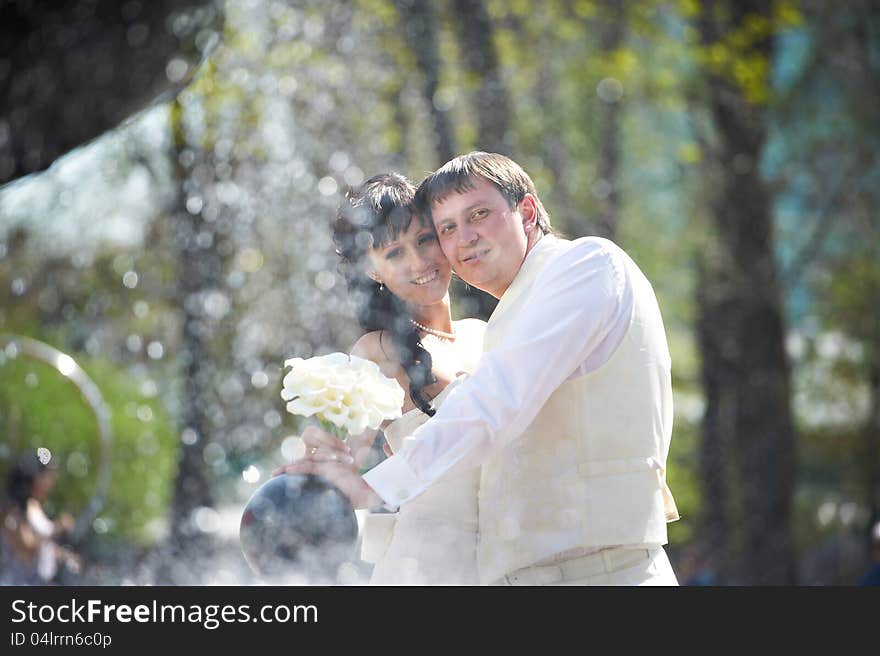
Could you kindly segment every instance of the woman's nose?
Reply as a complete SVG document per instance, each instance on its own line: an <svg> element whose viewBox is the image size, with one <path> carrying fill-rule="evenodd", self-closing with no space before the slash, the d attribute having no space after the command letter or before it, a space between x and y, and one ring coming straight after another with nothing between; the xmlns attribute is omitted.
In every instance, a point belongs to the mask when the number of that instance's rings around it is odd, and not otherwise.
<svg viewBox="0 0 880 656"><path fill-rule="evenodd" d="M420 271L423 267L426 261L425 254L420 252L419 249L414 249L408 254L407 263L411 270L416 271Z"/></svg>

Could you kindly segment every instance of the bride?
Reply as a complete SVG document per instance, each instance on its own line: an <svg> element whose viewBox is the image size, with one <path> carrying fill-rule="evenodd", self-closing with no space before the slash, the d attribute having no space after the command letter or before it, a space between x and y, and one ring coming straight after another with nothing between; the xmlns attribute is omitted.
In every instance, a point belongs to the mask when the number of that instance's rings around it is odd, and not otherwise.
<svg viewBox="0 0 880 656"><path fill-rule="evenodd" d="M334 242L349 289L357 308L358 322L366 332L354 345L350 353L376 362L387 377L396 378L406 393L401 417L383 426L386 452L400 450L404 438L425 421L454 389L457 378L472 371L481 354L485 323L477 319L452 320L448 289L452 274L450 265L443 255L431 220L413 213L411 204L415 189L411 182L397 173L379 174L347 194L334 226ZM374 563L370 585L476 585L477 497L480 470L474 469L436 485L395 514L372 513L366 517L362 538L362 559ZM311 426L302 435L310 457L344 461L354 468L365 464L378 432L370 430L343 443Z"/></svg>

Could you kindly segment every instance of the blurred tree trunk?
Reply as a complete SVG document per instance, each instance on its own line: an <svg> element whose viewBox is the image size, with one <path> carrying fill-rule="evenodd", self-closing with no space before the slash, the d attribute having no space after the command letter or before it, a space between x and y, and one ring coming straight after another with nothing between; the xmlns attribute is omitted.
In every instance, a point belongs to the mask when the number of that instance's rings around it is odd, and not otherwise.
<svg viewBox="0 0 880 656"><path fill-rule="evenodd" d="M186 84L212 41L223 17L215 0L156 0L149 2L118 2L114 0L58 0L54 2L0 2L0 184L46 168L58 157L102 134L164 95L174 94Z"/></svg>
<svg viewBox="0 0 880 656"><path fill-rule="evenodd" d="M477 84L474 96L474 108L476 113L477 131L476 149L512 155L512 137L508 94L501 75L500 67L494 44L494 26L482 0L453 0L452 5L454 16L453 21L457 34L463 66L467 76ZM459 311L462 315L488 319L497 304L497 299L486 293L459 281L455 288L458 294Z"/></svg>
<svg viewBox="0 0 880 656"><path fill-rule="evenodd" d="M865 528L858 519L858 528L868 536L871 525L880 520L880 316L875 309L880 305L880 188L876 183L879 128L876 109L880 104L880 58L876 57L880 43L875 2L859 0L839 5L809 1L801 5L812 41L801 65L779 98L774 98L774 118L777 125L796 125L797 149L804 153L804 167L797 174L813 181L809 184L816 218L799 251L791 257L783 281L792 290L811 286L823 332L842 334L855 341L862 353L857 363L845 363L846 358L836 358L834 380L866 387L867 395L867 415L862 422L859 448L851 453L853 470L858 472L858 483L863 486L858 505L864 507L869 523ZM840 129L816 129L814 121L833 116ZM828 105L829 90L836 103ZM850 582L851 578L839 578L837 582Z"/></svg>
<svg viewBox="0 0 880 656"><path fill-rule="evenodd" d="M880 311L880 272L877 267L880 260L880 215L876 209L876 200L866 184L864 193L853 194L851 215L860 229L857 234L865 243L849 249L836 270L844 276L846 291L842 300L847 307L838 307L836 316L845 320L846 332L863 346L863 360L859 369L859 376L866 384L868 396L868 412L863 429L863 445L859 464L866 487L865 504L868 512L867 543L869 554L873 548L870 533L874 525L880 522ZM860 170L871 171L870 164ZM870 156L863 161L870 163Z"/></svg>
<svg viewBox="0 0 880 656"><path fill-rule="evenodd" d="M432 134L439 162L445 162L455 157L454 136L446 109L438 107L435 96L439 85L440 71L440 62L438 53L436 19L431 3L427 0L397 0L397 7L406 41L416 58L417 65L422 77L422 91L432 122Z"/></svg>
<svg viewBox="0 0 880 656"><path fill-rule="evenodd" d="M860 217L860 227L867 249L866 266L857 268L868 273L863 289L861 305L869 310L863 313L865 324L862 335L857 335L866 346L865 351L866 379L869 392L869 415L865 426L867 499L869 517L868 532L868 550L875 548L871 542L870 532L880 520L880 311L880 275L876 272L880 257L880 217L877 186L866 180L862 184L862 192L851 196L852 202L856 204L855 216ZM862 0L849 7L860 26L852 32L856 62L846 58L841 63L850 77L854 78L847 84L858 96L854 104L859 107L858 124L861 134L878 135L876 107L880 101L880 60L876 55L880 47L880 34L876 4ZM861 174L866 177L876 173L878 158L875 138L864 141L859 153ZM861 322L854 321L850 324L853 328ZM843 59L845 50L839 54Z"/></svg>
<svg viewBox="0 0 880 656"><path fill-rule="evenodd" d="M599 207L596 235L613 240L616 239L620 212L620 203L619 180L621 98L617 97L612 88L600 94L599 127L599 159L597 169L597 177L603 191L599 198ZM613 61L614 55L623 45L626 25L622 0L605 0L601 3L605 24L600 37L600 54L607 63Z"/></svg>
<svg viewBox="0 0 880 656"><path fill-rule="evenodd" d="M879 349L875 348L869 374L870 396L870 414L866 429L867 455L866 460L868 487L869 530L880 521L880 364L877 357ZM871 548L869 538L869 549Z"/></svg>
<svg viewBox="0 0 880 656"><path fill-rule="evenodd" d="M541 139L541 157L553 176L553 184L545 193L553 200L552 205L555 209L551 218L555 228L566 234L574 234L583 219L576 214L576 207L570 188L571 167L566 142L557 130L548 130ZM561 125L562 118L559 114L558 105L558 81L551 61L543 60L541 63L535 93L538 106L545 109L552 125Z"/></svg>
<svg viewBox="0 0 880 656"><path fill-rule="evenodd" d="M179 275L177 304L183 311L182 363L184 367L184 395L181 420L182 430L178 473L175 483L172 507L172 542L184 545L197 535L192 519L194 509L213 505L204 452L206 439L210 433L208 410L211 404L209 396L213 386L208 332L203 311L205 292L222 272L212 228L187 203L192 191L193 170L198 159L205 157L188 145L182 122L182 107L176 99L171 106L173 168L177 189L173 220L174 243L177 249Z"/></svg>
<svg viewBox="0 0 880 656"><path fill-rule="evenodd" d="M737 554L732 573L742 585L783 585L795 583L792 518L795 460L795 434L790 404L790 375L784 344L785 333L782 300L775 257L771 196L758 168L767 128L766 105L746 95L751 91L734 82L725 71L707 70L708 106L714 125L714 142L709 150L707 187L716 238L717 258L703 288L701 309L704 379L711 382L703 440L719 442L718 433L729 431L733 444L720 439L721 460L735 463L736 480L726 482L736 516L730 519L743 527L742 551ZM704 4L699 23L703 44L712 45L742 28L745 21L766 16L770 8L763 2L723 0ZM764 64L763 75L768 76L772 57L772 31L746 44L733 55L750 66ZM722 512L721 508L709 508L708 513Z"/></svg>
<svg viewBox="0 0 880 656"><path fill-rule="evenodd" d="M702 494L698 541L700 550L711 558L714 571L719 580L726 581L730 575L730 561L734 543L727 490L731 480L730 467L725 465L725 457L736 443L731 433L735 422L731 415L733 382L730 378L730 363L725 361L725 351L717 338L720 333L719 319L724 316L723 299L718 298L718 293L723 287L717 279L719 274L713 266L712 256L701 252L697 259L696 319L695 326L698 347L701 355L701 381L705 404L705 408L700 428L701 434L698 455L700 482Z"/></svg>
<svg viewBox="0 0 880 656"><path fill-rule="evenodd" d="M389 154L389 166L393 169L399 171L406 171L407 154L406 146L409 142L410 124L408 114L404 111L403 84L396 80L388 94L388 102L391 108L391 113L397 133L396 138Z"/></svg>
<svg viewBox="0 0 880 656"><path fill-rule="evenodd" d="M458 37L462 64L467 75L477 86L474 96L474 104L477 122L477 149L509 155L513 154L510 107L507 89L502 78L498 57L494 45L495 28L482 0L452 0L452 7L455 15L453 21Z"/></svg>

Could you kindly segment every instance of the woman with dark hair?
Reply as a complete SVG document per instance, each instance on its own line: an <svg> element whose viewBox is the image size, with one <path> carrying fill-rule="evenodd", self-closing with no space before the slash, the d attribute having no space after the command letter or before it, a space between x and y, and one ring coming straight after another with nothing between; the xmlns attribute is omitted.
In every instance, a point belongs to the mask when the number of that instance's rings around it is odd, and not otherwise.
<svg viewBox="0 0 880 656"><path fill-rule="evenodd" d="M355 304L358 320L365 333L355 344L350 353L376 362L385 375L397 380L406 393L401 417L382 427L388 452L400 449L404 438L435 413L435 409L452 391L458 378L472 370L480 356L485 323L476 319L452 320L448 289L453 271L440 248L431 220L413 211L414 185L402 175L391 173L375 176L347 194L334 225L334 242L341 261L340 266ZM362 558L375 563L370 583L382 585L477 584L476 559L478 469L440 484L396 514L372 513L365 518L362 540ZM344 457L352 467L363 466L378 432L370 431L348 439ZM312 457L340 458L338 452L322 449L321 442L307 429L302 437Z"/></svg>
<svg viewBox="0 0 880 656"><path fill-rule="evenodd" d="M73 518L68 513L61 514L55 522L44 513L43 505L55 483L57 472L51 461L47 450L43 456L40 452L28 453L17 461L8 474L4 507L0 511L0 585L45 585L54 578L62 564L74 571L78 571L80 564L79 558L70 551L55 542L73 529Z"/></svg>

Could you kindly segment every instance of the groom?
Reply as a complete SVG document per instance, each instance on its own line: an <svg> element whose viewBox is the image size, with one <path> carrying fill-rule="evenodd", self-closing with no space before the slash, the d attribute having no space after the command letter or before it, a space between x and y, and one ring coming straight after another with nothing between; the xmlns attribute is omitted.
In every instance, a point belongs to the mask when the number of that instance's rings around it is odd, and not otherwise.
<svg viewBox="0 0 880 656"><path fill-rule="evenodd" d="M434 417L417 430L404 448L361 477L342 464L306 459L283 467L286 472L321 474L341 488L359 509L379 505L392 509L410 501L441 477L467 467L482 466L479 500L479 562L481 582L513 585L580 584L585 585L678 584L662 546L667 542L666 522L679 518L664 478L672 426L670 358L662 319L652 287L635 263L613 243L597 237L566 241L553 236L547 214L528 175L513 160L498 154L474 152L454 159L423 181L415 198L420 210L431 215L444 253L462 280L500 299L487 327L482 360L469 378L453 390Z"/></svg>

